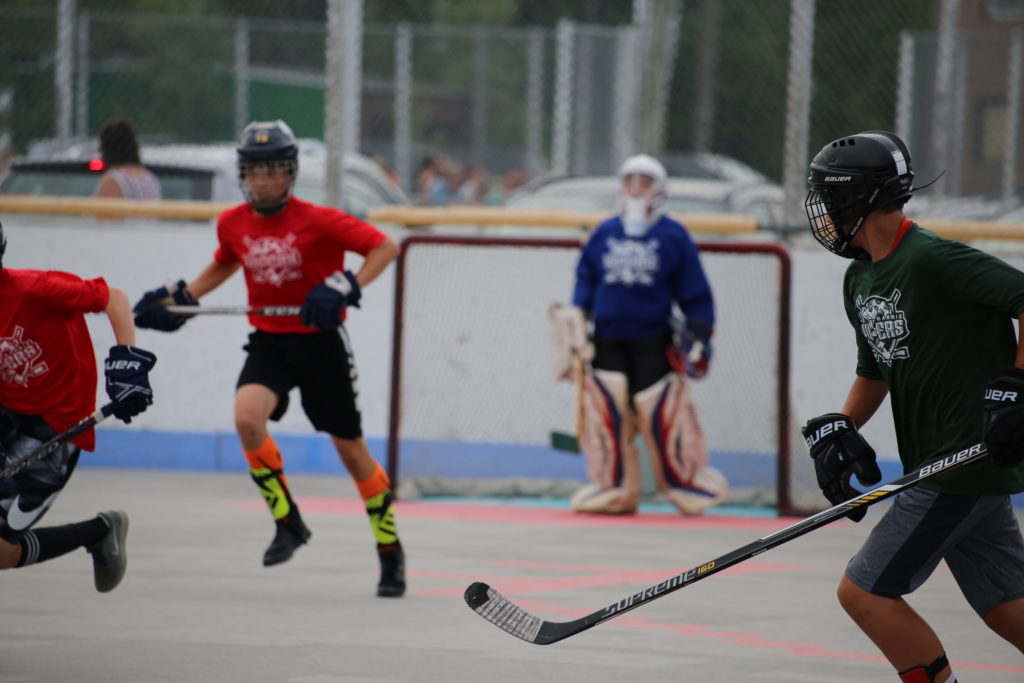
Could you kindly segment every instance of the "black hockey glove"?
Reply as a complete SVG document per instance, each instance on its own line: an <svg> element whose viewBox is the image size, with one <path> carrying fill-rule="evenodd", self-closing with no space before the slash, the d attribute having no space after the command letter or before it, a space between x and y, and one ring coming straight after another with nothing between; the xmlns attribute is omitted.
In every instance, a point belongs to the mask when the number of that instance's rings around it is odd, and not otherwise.
<svg viewBox="0 0 1024 683"><path fill-rule="evenodd" d="M114 404L113 415L126 423L130 423L132 418L143 412L152 402L152 393L147 375L156 363L156 356L151 352L135 347L124 345L116 345L110 348L109 355L105 362L106 390Z"/></svg>
<svg viewBox="0 0 1024 683"><path fill-rule="evenodd" d="M988 446L993 460L1002 467L1012 467L1024 461L1024 370L1014 367L1010 367L999 372L990 381L986 387L983 398L984 418L984 439Z"/></svg>
<svg viewBox="0 0 1024 683"><path fill-rule="evenodd" d="M300 317L304 326L325 329L337 328L340 324L340 318L345 306L358 306L361 295L361 289L354 275L349 271L335 271L323 282L310 291L300 311Z"/></svg>
<svg viewBox="0 0 1024 683"><path fill-rule="evenodd" d="M179 329L190 318L195 316L171 314L165 307L172 304L190 306L198 306L199 304L186 289L186 284L183 279L176 282L170 282L158 288L145 292L141 299L134 305L135 323L137 327L170 332Z"/></svg>
<svg viewBox="0 0 1024 683"><path fill-rule="evenodd" d="M881 482L881 473L877 465L875 452L859 433L852 418L841 413L830 413L809 420L801 430L810 450L810 454L814 461L817 481L825 496L835 506L857 496L860 492L853 488L849 482L851 475L855 473L860 484L871 486ZM866 508L856 508L846 515L855 522L861 521L866 513Z"/></svg>

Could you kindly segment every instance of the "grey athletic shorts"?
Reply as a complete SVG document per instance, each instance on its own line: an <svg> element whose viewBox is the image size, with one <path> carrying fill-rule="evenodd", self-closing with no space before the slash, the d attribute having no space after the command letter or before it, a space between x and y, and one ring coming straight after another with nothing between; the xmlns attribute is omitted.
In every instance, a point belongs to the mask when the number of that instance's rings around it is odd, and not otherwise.
<svg viewBox="0 0 1024 683"><path fill-rule="evenodd" d="M78 460L80 449L72 443L65 443L46 457L30 465L12 478L0 483L0 538L15 545L38 522L49 509L72 475ZM0 466L7 467L19 462L57 433L40 417L23 415L0 406Z"/></svg>
<svg viewBox="0 0 1024 683"><path fill-rule="evenodd" d="M924 583L943 558L972 608L982 617L998 604L1024 597L1024 541L1008 495L960 496L913 488L899 495L872 531L865 543L847 566L846 576L857 585L872 594L895 598L911 593Z"/></svg>

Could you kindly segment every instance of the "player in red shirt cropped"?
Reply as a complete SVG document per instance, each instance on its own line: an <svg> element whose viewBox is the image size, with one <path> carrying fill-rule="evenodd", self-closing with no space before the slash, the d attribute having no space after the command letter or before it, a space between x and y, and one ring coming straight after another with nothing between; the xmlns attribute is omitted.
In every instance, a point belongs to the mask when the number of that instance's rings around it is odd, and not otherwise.
<svg viewBox="0 0 1024 683"><path fill-rule="evenodd" d="M362 288L371 282L398 256L398 245L378 229L340 210L315 205L291 196L298 168L298 146L288 126L281 121L251 123L244 131L237 151L240 183L248 202L223 212L218 219L218 245L211 263L191 282L180 281L146 292L135 308L137 326L167 331L177 330L188 318L169 314L166 304L193 305L240 269L244 272L250 306L301 306L301 316L249 316L254 328L244 349L249 352L236 386L235 425L253 479L267 502L276 525L276 533L262 560L266 567L286 562L311 537L286 483L281 453L268 431L268 421L281 419L287 408L291 389L300 389L302 407L316 431L327 432L364 501L376 541L381 568L377 596L396 597L405 594L404 553L396 532L390 483L384 470L370 453L363 436L357 399L355 366L344 322L346 306L358 306ZM356 274L344 269L346 251L362 254L364 261Z"/></svg>
<svg viewBox="0 0 1024 683"><path fill-rule="evenodd" d="M116 340L105 363L106 390L114 403L113 415L128 423L153 402L147 374L157 360L152 353L135 347L135 329L128 297L122 290L108 286L103 277L87 280L66 272L3 268L2 259L7 243L0 225L0 350L0 468L24 467L10 478L0 479L0 569L24 567L60 556L84 546L92 556L95 586L99 592L109 592L119 584L126 570L125 543L129 518L123 510L102 512L90 520L58 526L34 528L70 479L82 450L93 451L96 444L92 428L58 447L54 452L26 465L26 458L51 439L94 412L98 376L93 348L84 313L106 313Z"/></svg>

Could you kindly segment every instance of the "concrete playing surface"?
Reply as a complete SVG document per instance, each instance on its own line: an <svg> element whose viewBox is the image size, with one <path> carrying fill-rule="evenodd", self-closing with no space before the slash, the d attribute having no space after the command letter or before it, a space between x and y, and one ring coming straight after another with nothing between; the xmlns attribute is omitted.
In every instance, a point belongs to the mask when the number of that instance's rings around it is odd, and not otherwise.
<svg viewBox="0 0 1024 683"><path fill-rule="evenodd" d="M291 476L289 480L314 536L286 565L265 570L259 561L272 533L270 518L252 483L243 474L79 469L41 526L78 521L105 509L120 508L130 512L127 577L113 593L94 592L90 559L84 551L0 575L0 682L267 682L319 683L631 681L684 683L688 681L849 682L897 680L892 670L842 612L833 595L841 570L880 514L874 507L863 524L835 523L550 647L527 644L501 631L474 614L461 599L467 584L482 579L539 617L559 621L577 618L792 523L792 519L717 515L691 520L657 512L612 519L574 515L562 506L413 501L397 504L399 530L408 554L409 593L399 600L374 597L377 567L367 520L350 481L342 476ZM961 680L973 683L1018 683L1024 679L1024 658L975 618L944 566L910 601L941 634Z"/></svg>

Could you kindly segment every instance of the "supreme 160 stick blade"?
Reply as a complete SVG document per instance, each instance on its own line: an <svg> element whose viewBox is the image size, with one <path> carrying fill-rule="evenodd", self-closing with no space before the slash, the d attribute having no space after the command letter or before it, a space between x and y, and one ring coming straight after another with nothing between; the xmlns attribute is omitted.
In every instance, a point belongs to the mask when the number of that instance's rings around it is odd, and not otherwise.
<svg viewBox="0 0 1024 683"><path fill-rule="evenodd" d="M699 566L695 567L579 619L563 622L546 621L525 611L485 583L475 582L465 590L464 600L476 613L499 628L527 642L542 645L551 644L579 633L682 588L843 517L852 510L875 504L935 476L976 462L987 455L988 449L984 443L978 443L968 448L946 456L889 483L863 493L850 500L818 513Z"/></svg>

